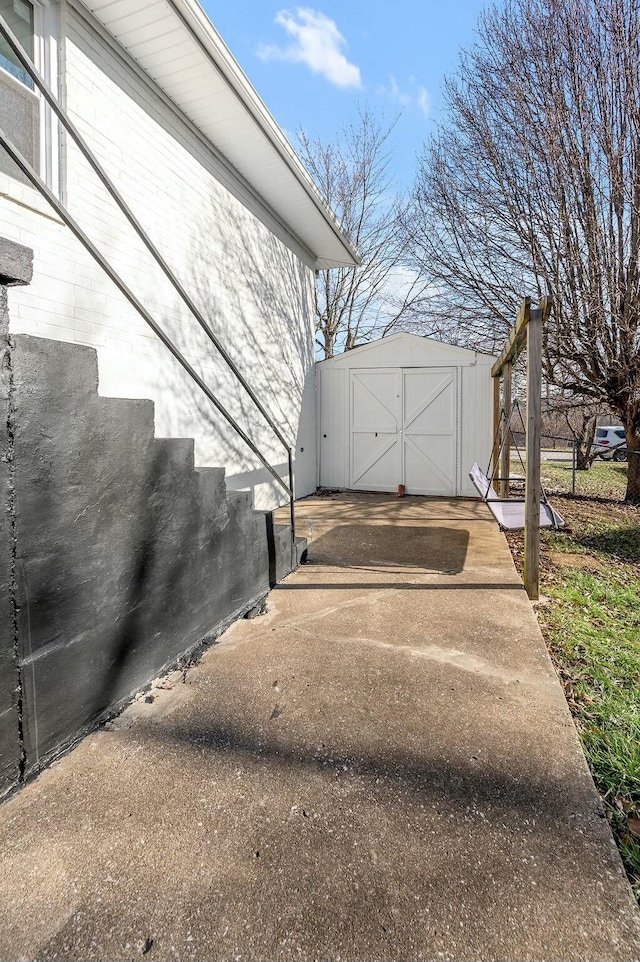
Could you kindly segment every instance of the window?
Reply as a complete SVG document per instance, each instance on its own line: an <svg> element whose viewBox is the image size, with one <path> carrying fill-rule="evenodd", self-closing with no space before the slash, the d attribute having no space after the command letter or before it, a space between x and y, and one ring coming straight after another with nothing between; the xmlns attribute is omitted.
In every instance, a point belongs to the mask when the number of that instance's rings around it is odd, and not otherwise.
<svg viewBox="0 0 640 962"><path fill-rule="evenodd" d="M0 0L0 12L10 28L30 58L34 59L35 38L34 7L28 0ZM0 66L30 89L35 88L32 79L22 66L4 38L0 36Z"/></svg>
<svg viewBox="0 0 640 962"><path fill-rule="evenodd" d="M21 153L54 191L59 194L59 134L57 122L41 97L32 79L24 69L4 38L0 35L0 124ZM55 92L57 87L57 0L0 0L0 13L22 47ZM4 151L0 147L0 172L22 182L29 182Z"/></svg>

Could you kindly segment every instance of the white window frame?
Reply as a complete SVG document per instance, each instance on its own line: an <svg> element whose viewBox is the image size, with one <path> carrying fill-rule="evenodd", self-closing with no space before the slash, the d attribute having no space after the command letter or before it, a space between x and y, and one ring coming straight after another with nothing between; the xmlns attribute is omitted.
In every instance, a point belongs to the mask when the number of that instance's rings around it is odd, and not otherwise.
<svg viewBox="0 0 640 962"><path fill-rule="evenodd" d="M60 25L59 6L56 0L25 0L32 6L34 13L34 52L33 59L36 67L57 98L59 95L59 73ZM12 74L0 66L0 72L4 82L18 84L21 90L34 97L38 103L39 125L39 166L37 171L50 189L59 197L61 192L60 137L60 124L36 86L32 89Z"/></svg>

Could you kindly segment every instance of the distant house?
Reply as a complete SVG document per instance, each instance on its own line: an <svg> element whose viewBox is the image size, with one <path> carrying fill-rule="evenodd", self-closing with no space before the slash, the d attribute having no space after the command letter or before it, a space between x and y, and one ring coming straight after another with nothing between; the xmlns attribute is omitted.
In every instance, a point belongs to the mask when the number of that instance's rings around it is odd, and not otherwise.
<svg viewBox="0 0 640 962"><path fill-rule="evenodd" d="M296 558L286 554L289 535L253 509L281 504L284 496L270 474L8 156L0 150L0 281L19 284L9 290L6 346L3 479L7 530L2 572L5 584L0 661L7 669L0 692L0 790L21 780L157 672L247 609ZM313 330L314 270L357 263L357 253L268 111L195 0L0 0L0 13L42 74L105 170L293 449L297 496L316 489L316 431ZM0 38L0 126L286 483L289 479L286 451L61 125L8 44ZM33 250L33 278L22 268Z"/></svg>

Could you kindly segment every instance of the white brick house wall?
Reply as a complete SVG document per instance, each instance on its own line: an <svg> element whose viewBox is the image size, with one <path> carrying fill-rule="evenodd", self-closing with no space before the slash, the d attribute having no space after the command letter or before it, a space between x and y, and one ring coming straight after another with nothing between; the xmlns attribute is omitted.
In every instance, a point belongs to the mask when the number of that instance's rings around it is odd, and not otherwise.
<svg viewBox="0 0 640 962"><path fill-rule="evenodd" d="M62 22L63 88L67 109L112 179L199 306L296 451L296 495L309 494L316 486L315 392L313 386L313 271L308 254L208 145L205 140L98 25L65 3ZM10 310L13 331L90 345L98 350L101 395L149 398L156 404L156 436L195 437L197 465L225 465L229 487L252 487L258 508L273 505L275 487L257 461L67 229L55 217L36 192L0 174L0 214L2 234L34 249L34 280L30 287L10 291ZM63 192L68 208L129 285L274 465L286 471L286 453L233 377L68 137L63 150Z"/></svg>

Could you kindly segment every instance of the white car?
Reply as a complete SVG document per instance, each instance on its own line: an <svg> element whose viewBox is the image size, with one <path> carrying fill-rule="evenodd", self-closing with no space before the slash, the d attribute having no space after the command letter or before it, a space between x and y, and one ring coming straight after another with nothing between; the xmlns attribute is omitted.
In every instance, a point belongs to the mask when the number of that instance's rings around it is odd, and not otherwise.
<svg viewBox="0 0 640 962"><path fill-rule="evenodd" d="M603 426L597 428L596 435L593 446L593 452L604 460L626 461L627 457L625 429L620 426Z"/></svg>

